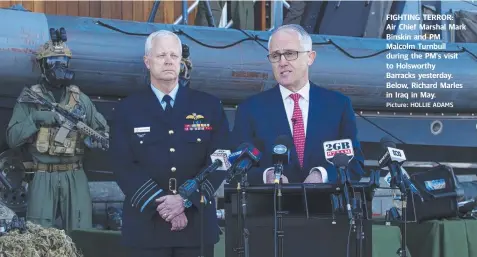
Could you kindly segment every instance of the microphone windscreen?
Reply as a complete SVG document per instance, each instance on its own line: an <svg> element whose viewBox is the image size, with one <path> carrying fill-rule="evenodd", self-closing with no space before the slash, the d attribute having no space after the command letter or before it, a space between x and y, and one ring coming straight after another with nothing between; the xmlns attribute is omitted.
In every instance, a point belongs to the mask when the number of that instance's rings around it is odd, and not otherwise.
<svg viewBox="0 0 477 257"><path fill-rule="evenodd" d="M335 167L343 167L347 166L350 159L346 154L341 153L337 153L333 158L333 161L332 161Z"/></svg>
<svg viewBox="0 0 477 257"><path fill-rule="evenodd" d="M387 150L387 146L388 147L396 148L396 145L391 137L387 136L386 136L382 138L381 137L380 144L381 142L381 147L385 150Z"/></svg>
<svg viewBox="0 0 477 257"><path fill-rule="evenodd" d="M275 141L275 145L283 145L289 149L290 149L293 144L293 141L291 137L286 135L279 135Z"/></svg>

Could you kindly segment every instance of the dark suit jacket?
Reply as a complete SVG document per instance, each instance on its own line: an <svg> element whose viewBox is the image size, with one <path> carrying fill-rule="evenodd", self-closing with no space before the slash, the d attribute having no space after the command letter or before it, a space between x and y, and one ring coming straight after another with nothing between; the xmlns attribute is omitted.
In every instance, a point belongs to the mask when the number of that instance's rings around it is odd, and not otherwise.
<svg viewBox="0 0 477 257"><path fill-rule="evenodd" d="M148 89L130 96L123 100L117 107L112 128L112 137L110 149L114 171L118 184L126 196L124 202L122 236L124 244L135 247L151 247L200 246L200 221L199 217L200 197L199 193L194 194L191 199L193 206L185 210L188 221L187 227L179 232L170 231L172 225L160 217L155 209L157 205L154 200L164 195L173 194L169 190L169 179L174 176L177 180L177 188L188 179L192 178L211 163L210 155L217 149L227 149L227 138L229 131L229 126L221 102L216 98L208 94L180 86L177 94L172 112L172 117L166 119L164 111L152 89ZM204 215L205 229L205 244L212 244L219 241L219 231L216 214L215 202L213 192L206 192L205 196L208 200ZM207 179L216 191L226 176L224 172L213 172ZM195 122L211 126L212 130L186 130L186 125L190 125ZM203 116L203 119L190 119L194 114Z"/></svg>
<svg viewBox="0 0 477 257"><path fill-rule="evenodd" d="M295 148L292 149L290 164L285 167L284 174L288 178L290 183L300 183L304 181L313 167L322 166L327 170L329 183L336 182L337 176L336 168L326 161L324 155L323 142L342 139L352 139L355 154L354 158L349 165L350 175L353 180L359 180L363 174L364 159L358 139L355 117L351 102L349 98L340 93L319 87L310 82L310 93L308 121L306 131L306 138L303 169L300 168ZM274 88L251 97L239 105L236 115L232 138L235 145L245 142L252 142L257 139L263 142L264 148L259 168L252 169L248 174L249 182L253 184L263 184L263 171L269 167L273 167L272 158L273 146L277 137L281 135L287 135L292 138L291 132L280 91L278 85Z"/></svg>

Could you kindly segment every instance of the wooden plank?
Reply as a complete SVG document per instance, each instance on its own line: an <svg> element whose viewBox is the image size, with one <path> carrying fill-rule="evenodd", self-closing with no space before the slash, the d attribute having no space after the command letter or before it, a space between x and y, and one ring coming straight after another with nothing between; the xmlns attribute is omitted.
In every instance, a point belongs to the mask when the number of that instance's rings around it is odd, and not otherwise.
<svg viewBox="0 0 477 257"><path fill-rule="evenodd" d="M163 23L163 22L165 18L166 13L165 11L167 6L165 5L169 2L167 1L161 1L160 5L159 6L158 10L156 14L154 22L157 23Z"/></svg>
<svg viewBox="0 0 477 257"><path fill-rule="evenodd" d="M11 1L0 1L0 8L8 8L12 6Z"/></svg>
<svg viewBox="0 0 477 257"><path fill-rule="evenodd" d="M56 14L59 15L67 15L67 2L63 1L58 1L56 2L57 6Z"/></svg>
<svg viewBox="0 0 477 257"><path fill-rule="evenodd" d="M178 16L175 16L174 14L176 10L176 6L177 2L173 1L165 1L161 3L162 6L163 4L161 12L162 16L161 18L157 20L157 22L162 23L168 24L172 24L174 21Z"/></svg>
<svg viewBox="0 0 477 257"><path fill-rule="evenodd" d="M61 0L56 1L48 0L20 1L22 0L8 1L4 1L0 0L0 8L7 8L19 3L26 9L35 12L56 15L76 16L87 17L113 19L117 19L146 22L153 7L154 1L148 0L116 0L112 1L108 0L69 0L65 1ZM182 13L182 1L161 1L158 10L154 19L154 23L159 23L172 24ZM188 15L188 24L193 25L197 12L197 8ZM188 6L190 6L196 1L192 0L188 0Z"/></svg>
<svg viewBox="0 0 477 257"><path fill-rule="evenodd" d="M122 5L121 1L111 1L111 18L114 19L122 19Z"/></svg>
<svg viewBox="0 0 477 257"><path fill-rule="evenodd" d="M99 1L90 1L89 4L89 17L100 18L101 16L101 2Z"/></svg>
<svg viewBox="0 0 477 257"><path fill-rule="evenodd" d="M9 1L9 7L11 7L15 5L23 5L23 4L21 0L16 0L18 1Z"/></svg>
<svg viewBox="0 0 477 257"><path fill-rule="evenodd" d="M157 10L156 14L154 18L154 23L163 23L163 16L162 14L164 13L165 5L164 5L166 1L160 1L159 8Z"/></svg>
<svg viewBox="0 0 477 257"><path fill-rule="evenodd" d="M21 1L21 3L26 10L34 11L34 6L33 1Z"/></svg>
<svg viewBox="0 0 477 257"><path fill-rule="evenodd" d="M66 3L66 10L67 15L72 16L78 16L79 14L79 2L77 1L65 1Z"/></svg>
<svg viewBox="0 0 477 257"><path fill-rule="evenodd" d="M144 15L143 21L147 22L148 20L154 5L154 1L144 1L143 8L143 17ZM165 1L159 1L159 7L153 19L152 23L158 22L159 18L160 20L160 15L163 8L164 2Z"/></svg>
<svg viewBox="0 0 477 257"><path fill-rule="evenodd" d="M45 13L48 14L57 14L57 3L53 1L46 1L45 4Z"/></svg>
<svg viewBox="0 0 477 257"><path fill-rule="evenodd" d="M183 10L183 1L175 1L174 4L174 12L170 12L173 13L172 21L170 22L164 22L167 23L172 23L180 17L183 13L182 8ZM183 19L182 21L178 24L183 24ZM190 24L190 22L188 19L187 23Z"/></svg>
<svg viewBox="0 0 477 257"><path fill-rule="evenodd" d="M265 31L267 28L267 22L266 18L267 14L266 9L266 0L261 0L261 18L260 20L261 26L260 30Z"/></svg>
<svg viewBox="0 0 477 257"><path fill-rule="evenodd" d="M122 19L125 20L133 20L133 2L131 1L123 1L122 4Z"/></svg>
<svg viewBox="0 0 477 257"><path fill-rule="evenodd" d="M78 16L85 17L91 16L90 15L90 1L79 1L78 8Z"/></svg>
<svg viewBox="0 0 477 257"><path fill-rule="evenodd" d="M144 17L143 12L143 7L144 3L141 1L134 1L133 4L133 20L136 21L143 21Z"/></svg>
<svg viewBox="0 0 477 257"><path fill-rule="evenodd" d="M21 0L16 0L18 1L8 1L11 3L8 5L12 6L14 5L18 5L22 4L22 1Z"/></svg>
<svg viewBox="0 0 477 257"><path fill-rule="evenodd" d="M189 22L187 22L191 25L194 25L195 24L195 20L198 10L198 6L196 6L191 12L189 15ZM193 0L188 2L190 7L195 1Z"/></svg>
<svg viewBox="0 0 477 257"><path fill-rule="evenodd" d="M34 1L33 4L33 8L34 12L43 13L45 12L46 4L44 1Z"/></svg>
<svg viewBox="0 0 477 257"><path fill-rule="evenodd" d="M144 1L143 4L143 21L147 21L149 17L151 9L152 9L153 3L152 1Z"/></svg>
<svg viewBox="0 0 477 257"><path fill-rule="evenodd" d="M103 18L108 19L112 18L112 3L109 1L101 1L101 16L99 17Z"/></svg>

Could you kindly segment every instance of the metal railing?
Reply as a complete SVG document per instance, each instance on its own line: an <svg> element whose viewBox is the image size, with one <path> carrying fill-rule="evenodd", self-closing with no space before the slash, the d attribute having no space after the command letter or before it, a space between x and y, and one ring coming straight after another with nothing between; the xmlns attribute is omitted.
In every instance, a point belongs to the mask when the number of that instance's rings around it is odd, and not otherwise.
<svg viewBox="0 0 477 257"><path fill-rule="evenodd" d="M221 16L219 26L219 28L229 28L233 25L233 21L232 18L229 22L228 20L227 5L228 5L227 2L226 2L223 7Z"/></svg>
<svg viewBox="0 0 477 257"><path fill-rule="evenodd" d="M282 25L283 23L283 7L285 7L289 10L290 6L285 0L279 1L281 0L277 1L272 1L271 16L271 25L269 30L273 30L273 29L278 27Z"/></svg>
<svg viewBox="0 0 477 257"><path fill-rule="evenodd" d="M184 1L183 3L183 14L178 17L174 22L175 25L180 24L178 23L182 22L185 24L187 24L187 18L192 11L197 7L200 1L198 0L196 0L188 9L187 6L187 0L184 5ZM183 21L184 13L184 8L186 13L186 19L184 23Z"/></svg>
<svg viewBox="0 0 477 257"><path fill-rule="evenodd" d="M272 22L270 30L274 29L273 28L281 26L283 22L283 7L289 9L290 5L287 1L283 0L275 0L271 1L272 5L271 12L271 18ZM174 25L182 24L187 25L188 23L188 18L189 14L197 8L199 4L200 0L196 0L192 5L188 6L188 0L182 0L182 14L174 21ZM229 28L234 24L232 19L229 20L227 9L227 3L225 3L222 12L219 24L218 25L219 28ZM148 19L148 22L154 22L154 19L159 8L160 1L155 0ZM209 5L208 15L212 15ZM212 25L216 25L212 16ZM257 0L253 0L254 4Z"/></svg>
<svg viewBox="0 0 477 257"><path fill-rule="evenodd" d="M268 30L272 30L275 27L277 27L281 25L283 21L283 7L287 8L288 9L290 8L290 4L287 1L283 0L274 0L276 1L272 1L272 5L271 16L273 22L271 28ZM227 19L227 4L225 4L222 14L221 19ZM224 26L220 26L219 24L219 27L229 28L233 25L233 21L231 18L230 21ZM253 0L254 4L257 0Z"/></svg>

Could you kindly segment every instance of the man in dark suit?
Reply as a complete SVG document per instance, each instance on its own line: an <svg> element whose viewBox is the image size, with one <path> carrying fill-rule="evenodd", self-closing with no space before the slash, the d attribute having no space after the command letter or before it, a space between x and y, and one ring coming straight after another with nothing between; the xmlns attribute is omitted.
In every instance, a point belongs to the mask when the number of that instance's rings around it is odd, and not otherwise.
<svg viewBox="0 0 477 257"><path fill-rule="evenodd" d="M336 181L337 177L335 168L325 160L323 142L332 140L347 139L352 140L355 154L354 158L349 165L350 175L353 180L359 180L363 173L363 156L357 136L357 131L354 113L350 99L342 94L319 87L309 81L309 67L313 64L316 54L312 49L312 41L308 33L300 25L290 24L278 28L272 34L269 40L269 53L268 58L272 65L274 76L278 83L276 87L256 95L241 103L237 110L232 138L235 144L246 141L260 140L264 143L263 156L260 162L260 167L251 170L248 174L249 182L253 184L266 183L274 183L272 156L274 142L279 135L287 135L293 139L294 146L291 156L291 163L285 167L282 178L283 183L324 183Z"/></svg>
<svg viewBox="0 0 477 257"><path fill-rule="evenodd" d="M150 72L151 84L147 89L132 95L123 100L116 109L111 143L112 161L118 184L126 196L124 202L122 236L124 243L132 249L131 257L196 257L200 255L200 212L201 198L198 192L193 193L190 197L184 198L178 193L178 189L186 180L194 178L202 169L211 164L210 155L217 149L226 146L229 127L221 102L216 98L208 94L190 89L179 84L178 80L182 52L181 41L174 33L162 30L151 34L146 41L144 62ZM214 194L225 178L225 172L213 172L205 182L204 231L205 257L213 257L214 245L219 239L219 229L216 214Z"/></svg>

